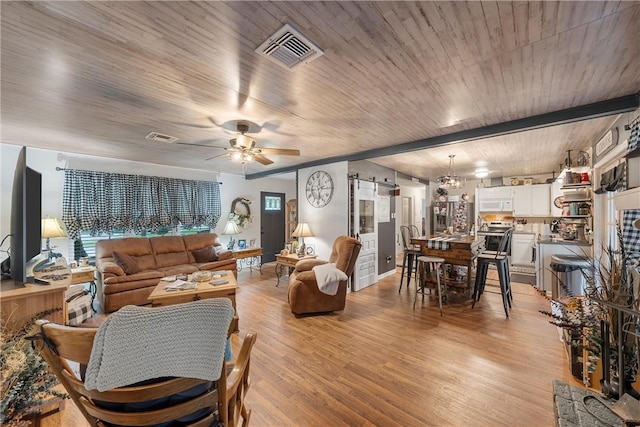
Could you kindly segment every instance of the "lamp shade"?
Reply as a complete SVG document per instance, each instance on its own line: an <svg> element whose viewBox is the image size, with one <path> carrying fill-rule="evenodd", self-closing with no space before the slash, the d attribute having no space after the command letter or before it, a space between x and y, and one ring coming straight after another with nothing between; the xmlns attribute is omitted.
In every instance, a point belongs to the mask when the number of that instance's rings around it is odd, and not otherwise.
<svg viewBox="0 0 640 427"><path fill-rule="evenodd" d="M241 233L241 230L239 226L233 221L228 221L226 224L224 229L222 233L224 235L232 235Z"/></svg>
<svg viewBox="0 0 640 427"><path fill-rule="evenodd" d="M292 234L293 237L312 237L314 236L310 229L309 225L305 222L300 222L296 227L293 233Z"/></svg>
<svg viewBox="0 0 640 427"><path fill-rule="evenodd" d="M56 218L43 218L41 221L41 238L54 238L67 237L67 233L66 233L62 224L60 220Z"/></svg>

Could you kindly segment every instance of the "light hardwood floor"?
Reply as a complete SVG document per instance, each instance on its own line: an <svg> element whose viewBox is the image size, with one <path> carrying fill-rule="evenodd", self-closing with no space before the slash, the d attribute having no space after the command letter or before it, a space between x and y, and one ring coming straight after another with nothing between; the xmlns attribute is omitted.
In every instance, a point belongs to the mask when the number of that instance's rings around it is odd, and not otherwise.
<svg viewBox="0 0 640 427"><path fill-rule="evenodd" d="M557 379L580 385L570 374L565 354L555 329L538 310L547 308L549 303L530 286L514 283L514 306L509 319L505 318L499 294L487 293L472 311L470 304L445 306L444 316L440 318L436 298L426 298L413 309L414 292L405 290L398 294L399 273L348 297L346 309L339 313L296 318L289 310L285 279L277 288L273 265L264 265L262 274L246 269L239 273L237 302L240 319L240 338L249 331L258 332L258 340L253 350L251 372L252 384L247 396L247 404L252 410L251 426L554 426L552 399L552 380ZM72 402L63 415L63 425L84 425L77 413L73 415Z"/></svg>

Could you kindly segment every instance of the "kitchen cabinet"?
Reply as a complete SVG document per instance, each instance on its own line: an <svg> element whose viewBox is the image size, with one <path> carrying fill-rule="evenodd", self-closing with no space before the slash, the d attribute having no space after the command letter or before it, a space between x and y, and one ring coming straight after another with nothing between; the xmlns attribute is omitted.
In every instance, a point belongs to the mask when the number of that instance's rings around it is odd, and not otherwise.
<svg viewBox="0 0 640 427"><path fill-rule="evenodd" d="M512 187L513 191L513 211L515 216L549 216L551 204L550 197L550 184L540 184L538 185L516 186Z"/></svg>
<svg viewBox="0 0 640 427"><path fill-rule="evenodd" d="M512 199L512 194L511 187L507 186L502 186L498 187L478 188L478 197L481 199Z"/></svg>
<svg viewBox="0 0 640 427"><path fill-rule="evenodd" d="M511 250L511 264L530 267L534 267L533 252L533 247L535 243L536 235L532 233L515 233L512 235Z"/></svg>

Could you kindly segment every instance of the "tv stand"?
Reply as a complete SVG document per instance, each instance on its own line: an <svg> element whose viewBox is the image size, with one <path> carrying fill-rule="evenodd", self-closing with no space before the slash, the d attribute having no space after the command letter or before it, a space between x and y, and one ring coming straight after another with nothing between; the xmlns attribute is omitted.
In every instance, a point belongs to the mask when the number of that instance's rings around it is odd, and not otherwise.
<svg viewBox="0 0 640 427"><path fill-rule="evenodd" d="M64 294L71 282L71 273L63 279L56 281L47 282L50 286L43 286L33 283L27 283L22 287L17 287L15 280L2 280L0 284L0 314L4 323L8 321L7 325L9 330L14 331L21 327L35 316L44 311L50 310L54 310L44 318L56 323L64 324L66 319Z"/></svg>

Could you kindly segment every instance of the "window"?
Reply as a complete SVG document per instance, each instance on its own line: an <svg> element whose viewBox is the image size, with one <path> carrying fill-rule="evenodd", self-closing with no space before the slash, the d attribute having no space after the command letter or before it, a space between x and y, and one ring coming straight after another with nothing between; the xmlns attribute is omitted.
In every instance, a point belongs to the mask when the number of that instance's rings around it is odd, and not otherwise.
<svg viewBox="0 0 640 427"><path fill-rule="evenodd" d="M81 231L80 238L78 242L70 238L69 253L69 260L78 260L82 257L89 257L92 261L95 260L95 247L97 242L101 240L116 239L127 237L143 237L147 238L154 237L172 235L189 235L201 233L207 233L211 232L211 228L207 225L187 227L178 224L177 228L172 230L166 227L160 229L154 232L153 230L145 230L139 234L121 229L114 229L110 235L105 233L95 236L91 236L91 231Z"/></svg>
<svg viewBox="0 0 640 427"><path fill-rule="evenodd" d="M281 211L282 209L281 202L281 198L279 197L269 196L265 196L265 211Z"/></svg>

